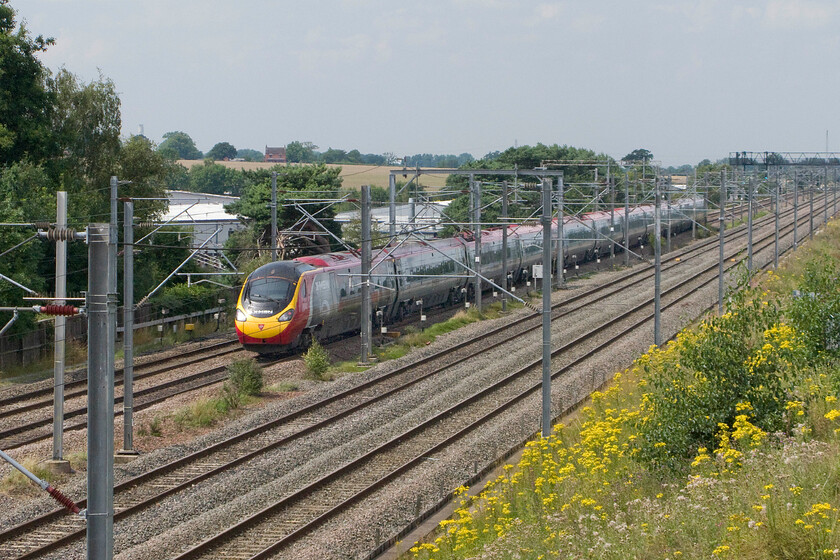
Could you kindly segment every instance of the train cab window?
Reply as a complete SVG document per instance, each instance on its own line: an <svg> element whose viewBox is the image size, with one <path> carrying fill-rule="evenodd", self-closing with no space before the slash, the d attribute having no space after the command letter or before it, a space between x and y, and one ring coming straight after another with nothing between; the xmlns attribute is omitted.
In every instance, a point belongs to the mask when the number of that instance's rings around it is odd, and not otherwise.
<svg viewBox="0 0 840 560"><path fill-rule="evenodd" d="M305 281L303 281L302 283L301 281L300 292L300 297L302 298L306 298L307 290Z"/></svg>
<svg viewBox="0 0 840 560"><path fill-rule="evenodd" d="M247 301L258 302L274 302L278 303L282 306L288 305L291 300L296 284L284 278L272 277L250 278L246 287L243 300Z"/></svg>

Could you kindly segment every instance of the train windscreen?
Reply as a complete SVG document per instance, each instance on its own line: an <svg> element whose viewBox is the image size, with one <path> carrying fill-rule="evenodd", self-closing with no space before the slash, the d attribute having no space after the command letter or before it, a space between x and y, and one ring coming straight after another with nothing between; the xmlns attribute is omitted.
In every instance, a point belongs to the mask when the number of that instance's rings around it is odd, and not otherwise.
<svg viewBox="0 0 840 560"><path fill-rule="evenodd" d="M276 303L282 308L288 305L291 301L294 295L296 284L284 278L267 276L261 277L251 278L248 282L243 298L246 302L263 303Z"/></svg>

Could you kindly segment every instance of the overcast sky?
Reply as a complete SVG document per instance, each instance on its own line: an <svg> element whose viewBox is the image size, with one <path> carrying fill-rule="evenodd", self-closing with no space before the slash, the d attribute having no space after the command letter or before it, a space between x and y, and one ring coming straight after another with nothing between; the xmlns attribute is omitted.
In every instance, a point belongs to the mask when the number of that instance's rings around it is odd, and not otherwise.
<svg viewBox="0 0 840 560"><path fill-rule="evenodd" d="M63 66L89 82L101 72L114 82L122 100L123 134L133 134L143 123L146 136L159 143L167 131L184 130L204 152L220 141L258 150L296 140L311 141L321 148L359 149L362 153L471 153L476 157L517 144L556 143L588 148L619 158L637 148L647 148L666 166L726 157L730 151L824 151L829 130L829 150L840 151L840 2L836 0L717 1L707 0L532 2L525 0L429 0L410 2L392 0L296 1L243 0L238 2L207 0L10 0L32 32L57 39L41 60L53 70Z"/></svg>

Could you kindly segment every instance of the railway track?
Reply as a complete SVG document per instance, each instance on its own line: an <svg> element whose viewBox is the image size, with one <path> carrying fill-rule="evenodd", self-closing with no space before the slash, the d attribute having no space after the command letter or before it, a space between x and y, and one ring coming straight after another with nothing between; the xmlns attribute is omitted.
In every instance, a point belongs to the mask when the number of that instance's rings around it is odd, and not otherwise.
<svg viewBox="0 0 840 560"><path fill-rule="evenodd" d="M28 393L0 399L0 449L13 449L52 437L52 388L38 388ZM168 358L137 366L135 370L135 381L152 381L158 377L164 377L181 368L200 363L209 359L225 356L242 351L235 340L230 340ZM225 367L217 367L155 384L149 388L135 390L135 410L149 407L175 395L194 390L224 380ZM65 432L86 428L86 413L87 379L77 379L65 384ZM123 383L121 368L115 375L115 386L120 387ZM122 404L123 397L119 394L115 399L115 405Z"/></svg>
<svg viewBox="0 0 840 560"><path fill-rule="evenodd" d="M321 401L252 430L123 483L115 488L116 520L122 520L149 507L165 497L184 490L260 455L268 453L317 430L324 429L361 410L440 373L446 368L474 357L498 342L526 334L539 327L539 317L530 316L497 329L478 339L465 343L384 376L360 385L349 391ZM8 550L12 557L27 558L47 553L56 547L80 538L84 534L81 521L62 514L59 509L49 514L0 534L0 550ZM614 283L601 285L582 293L571 295L554 314L556 318L564 317L596 302L600 292L615 291L622 286L631 287L651 274L650 266L635 270L630 270ZM681 265L685 266L695 254L705 251L717 252L717 239L710 239L691 248L670 253L666 268L678 265L671 258L681 255ZM557 352L567 353L571 345L567 344ZM727 235L738 236L738 230L731 230ZM580 345L583 340L576 340L575 344ZM459 358L452 356L457 350ZM514 335L511 330L521 331Z"/></svg>
<svg viewBox="0 0 840 560"><path fill-rule="evenodd" d="M255 560L276 556L297 539L315 530L329 519L339 515L364 498L438 455L469 433L482 428L501 414L539 392L541 388L541 359L536 359L503 379L477 392L454 406L442 411L314 482L281 499L177 556L177 560L201 558L238 558ZM552 379L557 379L595 354L610 347L616 339L616 334L605 337L599 335L608 328L620 326L618 337L630 336L653 321L653 313L649 311L653 300L649 299L618 315L609 323L605 323L580 335L552 352L552 359L562 362L562 366L552 370ZM695 274L665 290L664 310L675 306L702 286L716 281L717 263L705 267L700 274ZM772 243L764 241L765 248Z"/></svg>

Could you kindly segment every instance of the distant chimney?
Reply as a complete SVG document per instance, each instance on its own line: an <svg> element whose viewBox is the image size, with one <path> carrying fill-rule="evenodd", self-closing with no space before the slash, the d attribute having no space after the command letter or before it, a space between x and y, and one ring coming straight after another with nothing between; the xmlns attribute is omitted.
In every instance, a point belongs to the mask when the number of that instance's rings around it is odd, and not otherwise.
<svg viewBox="0 0 840 560"><path fill-rule="evenodd" d="M141 124L139 126L139 134L140 136L144 136L144 126L145 125Z"/></svg>

